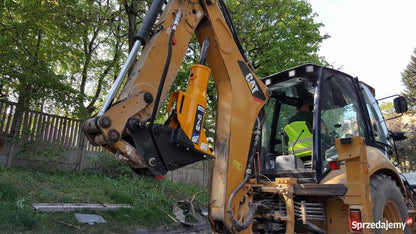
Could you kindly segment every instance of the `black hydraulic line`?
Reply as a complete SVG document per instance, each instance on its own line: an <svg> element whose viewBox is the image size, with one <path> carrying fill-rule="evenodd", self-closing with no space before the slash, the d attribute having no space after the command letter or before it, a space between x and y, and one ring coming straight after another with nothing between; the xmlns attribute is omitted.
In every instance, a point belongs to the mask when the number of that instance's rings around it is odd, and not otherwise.
<svg viewBox="0 0 416 234"><path fill-rule="evenodd" d="M219 2L222 9L225 20L232 34L234 40L238 48L246 63L247 62L248 64L248 59L243 48L240 40L239 39L237 34L233 23L231 18L230 13L223 0L220 0Z"/></svg>
<svg viewBox="0 0 416 234"><path fill-rule="evenodd" d="M395 166L401 165L400 164L400 160L397 149L396 141L393 139L393 144L395 152L395 154L397 162ZM407 167L405 165L404 163L404 167ZM392 133L391 130L390 132ZM407 168L403 168L405 169Z"/></svg>
<svg viewBox="0 0 416 234"><path fill-rule="evenodd" d="M228 217L229 218L231 222L233 227L238 231L240 231L246 229L252 222L254 218L254 214L257 209L257 204L252 204L252 205L249 210L249 213L245 221L245 222L242 223L234 219L231 206L235 196L240 189L246 184L250 176L251 172L251 170L247 169L246 172L244 179L239 185L232 193L229 199L228 203L228 207L227 211ZM249 158L249 161L253 161L255 154L254 152ZM253 163L249 163L250 166Z"/></svg>
<svg viewBox="0 0 416 234"><path fill-rule="evenodd" d="M172 54L173 40L177 25L178 25L182 15L182 4L176 14L174 21L172 25L171 31L168 43L168 53L163 72L160 80L158 89L155 101L154 100L154 105L151 118L149 121L150 128L153 125L156 115L160 100L169 68L171 60Z"/></svg>
<svg viewBox="0 0 416 234"><path fill-rule="evenodd" d="M208 37L204 39L201 51L200 60L200 64L203 65L205 64L207 55L208 48L210 43L209 44L209 39Z"/></svg>
<svg viewBox="0 0 416 234"><path fill-rule="evenodd" d="M161 96L167 75L172 55L172 46L174 34L174 31L172 31L170 35L169 40L168 53L164 68L159 85L156 98L154 102L154 105L152 114L149 125L152 126L154 122L159 104Z"/></svg>
<svg viewBox="0 0 416 234"><path fill-rule="evenodd" d="M253 164L254 158L256 154L256 149L259 147L260 143L261 128L262 124L259 118L257 118L257 126L254 132L254 140L250 150L249 155L247 166L244 179L237 187L237 188L233 190L228 201L227 211L228 217L231 222L233 227L238 231L244 230L244 229L248 228L253 221L254 217L254 213L257 211L258 204L254 203L250 208L246 220L242 223L234 219L232 211L232 204L235 196L238 192L248 181L254 166Z"/></svg>
<svg viewBox="0 0 416 234"><path fill-rule="evenodd" d="M138 32L135 37L136 40L140 40L143 45L150 39L153 25L154 25L158 16L162 10L162 7L164 3L164 0L154 0L150 7L150 8L147 15Z"/></svg>
<svg viewBox="0 0 416 234"><path fill-rule="evenodd" d="M409 194L410 192L415 199L416 197L416 192L412 187L405 176L401 173L400 172L401 179L406 188L409 192ZM413 207L415 207L415 204L413 204ZM412 199L408 200L411 201L411 200Z"/></svg>

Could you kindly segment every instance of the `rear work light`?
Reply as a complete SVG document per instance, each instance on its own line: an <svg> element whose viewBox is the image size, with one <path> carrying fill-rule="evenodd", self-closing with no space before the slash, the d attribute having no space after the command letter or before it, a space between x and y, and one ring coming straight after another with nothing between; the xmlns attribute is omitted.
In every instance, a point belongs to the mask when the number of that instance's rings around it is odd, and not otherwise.
<svg viewBox="0 0 416 234"><path fill-rule="evenodd" d="M359 209L350 209L350 230L353 232L358 233L356 232L361 233L362 231L361 213L361 212Z"/></svg>

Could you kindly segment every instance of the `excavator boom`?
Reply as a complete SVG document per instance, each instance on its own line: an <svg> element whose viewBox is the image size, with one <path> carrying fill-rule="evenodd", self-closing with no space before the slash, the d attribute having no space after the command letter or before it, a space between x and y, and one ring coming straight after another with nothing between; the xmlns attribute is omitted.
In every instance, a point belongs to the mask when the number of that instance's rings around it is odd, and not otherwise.
<svg viewBox="0 0 416 234"><path fill-rule="evenodd" d="M256 76L244 58L232 32L215 0L200 1L188 0L170 0L163 9L163 1L156 0L150 9L149 15L140 31L134 48L116 83L99 114L85 122L84 129L90 142L95 145L100 145L112 152L118 157L126 159L131 168L140 174L149 175L162 175L167 172L200 160L214 159L210 187L210 218L212 227L233 229L230 219L226 217L228 201L235 188L241 184L246 175L249 156L255 152L252 139L260 135L257 118L267 99L266 87ZM178 121L184 118L190 118L190 124L155 124L156 115L166 99L185 55L193 34L201 44L208 37L209 43L207 50L206 61L213 78L217 92L217 108L214 153L206 150L206 146L192 140L191 134L196 133L185 128L197 122L191 119L197 117L202 105L195 104L197 108L188 108L187 103L193 103L192 95L179 94L172 102L176 101L175 109ZM247 214L250 199L248 187L233 195L236 197L230 205L233 214L239 213L240 218ZM115 96L124 80L124 75L127 71L129 75L116 101ZM138 59L134 62L140 44L144 45ZM194 74L200 72L193 69L189 79L191 84ZM199 139L203 140L202 130ZM210 77L205 74L203 79ZM158 16L157 22L152 24ZM185 104L180 105L182 99Z"/></svg>

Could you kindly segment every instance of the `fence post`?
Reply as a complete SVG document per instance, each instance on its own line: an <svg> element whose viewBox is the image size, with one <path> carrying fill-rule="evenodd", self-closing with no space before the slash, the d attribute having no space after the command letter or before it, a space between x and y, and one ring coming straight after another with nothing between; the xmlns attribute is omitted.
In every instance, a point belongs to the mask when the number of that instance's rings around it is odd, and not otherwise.
<svg viewBox="0 0 416 234"><path fill-rule="evenodd" d="M12 164L14 156L15 146L17 142L16 143L13 136L12 138L11 145L9 150L7 159L6 163L6 167L10 168Z"/></svg>
<svg viewBox="0 0 416 234"><path fill-rule="evenodd" d="M16 106L16 107L13 114L12 109L11 107L10 111L10 115L12 115L14 115L13 120L11 124L11 145L8 154L7 162L6 163L6 167L11 167L14 157L16 149L16 145L18 144L20 137L20 130L22 122L23 116L23 110L22 110ZM9 120L10 118L10 116L9 115Z"/></svg>
<svg viewBox="0 0 416 234"><path fill-rule="evenodd" d="M80 150L79 165L78 169L80 172L83 168L84 161L84 157L87 145L86 142L86 138L82 130L81 129L81 123L79 128L80 134Z"/></svg>

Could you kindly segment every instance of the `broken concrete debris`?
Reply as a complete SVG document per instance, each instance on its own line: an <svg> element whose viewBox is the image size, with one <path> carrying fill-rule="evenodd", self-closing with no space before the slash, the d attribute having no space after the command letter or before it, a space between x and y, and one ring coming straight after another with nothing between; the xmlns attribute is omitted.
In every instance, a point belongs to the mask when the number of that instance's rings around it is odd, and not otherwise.
<svg viewBox="0 0 416 234"><path fill-rule="evenodd" d="M75 213L75 216L78 221L78 222L83 223L87 223L91 225L93 225L95 223L106 223L106 222L102 216L94 214L89 214Z"/></svg>
<svg viewBox="0 0 416 234"><path fill-rule="evenodd" d="M46 212L67 212L84 209L97 210L115 210L123 208L131 209L132 207L128 204L110 204L94 203L90 204L86 203L35 203L31 206L33 207L35 211Z"/></svg>

